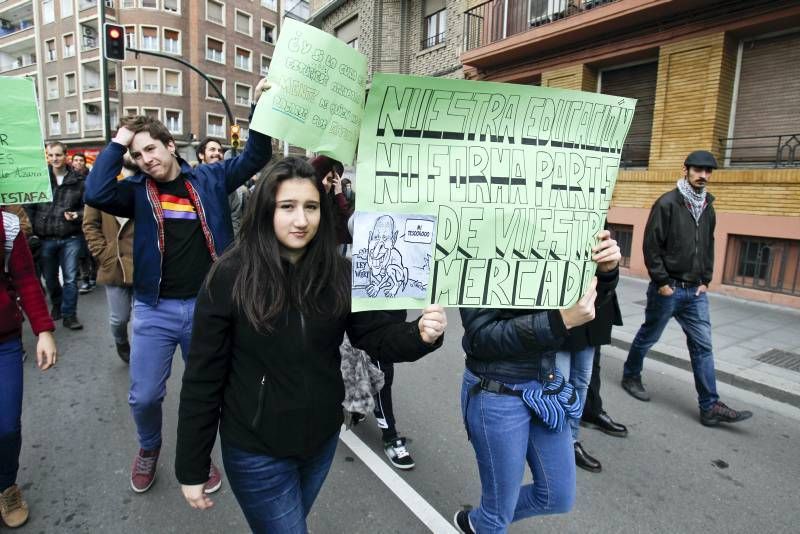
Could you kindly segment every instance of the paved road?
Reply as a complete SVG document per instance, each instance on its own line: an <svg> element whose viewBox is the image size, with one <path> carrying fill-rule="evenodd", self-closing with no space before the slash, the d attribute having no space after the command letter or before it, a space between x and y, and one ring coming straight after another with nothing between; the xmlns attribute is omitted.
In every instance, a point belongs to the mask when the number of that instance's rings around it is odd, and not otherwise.
<svg viewBox="0 0 800 534"><path fill-rule="evenodd" d="M655 399L647 405L630 399L617 385L624 353L608 347L603 369L605 406L615 418L630 425L630 437L622 439L583 429L583 442L603 463L603 474L578 473L577 508L569 515L528 520L511 528L512 533L541 531L622 533L659 532L796 532L800 519L800 466L793 445L800 440L800 410L721 384L720 390L733 406L755 410L754 420L733 428L709 429L699 426L690 374L657 362L648 362L648 386ZM137 446L126 401L128 369L117 359L106 327L104 294L101 289L80 299L79 315L87 326L82 332L57 331L61 359L56 370L42 374L26 361L22 467L19 479L32 509L32 518L20 533L88 532L92 533L247 532L247 527L227 485L217 494L215 509L202 513L185 506L172 471L178 392L182 363L177 355L165 405L165 441L156 484L146 495L133 495L128 486L130 463ZM449 521L455 509L477 503L479 488L474 457L462 429L458 403L461 370L460 329L457 313L450 313L451 329L444 349L415 364L398 365L395 392L399 429L413 440L410 446L418 468L401 476L417 494ZM308 521L311 533L422 533L430 531L348 446L340 444L331 473ZM382 457L380 434L371 420L356 428L355 436ZM32 351L34 339L26 333L26 346Z"/></svg>

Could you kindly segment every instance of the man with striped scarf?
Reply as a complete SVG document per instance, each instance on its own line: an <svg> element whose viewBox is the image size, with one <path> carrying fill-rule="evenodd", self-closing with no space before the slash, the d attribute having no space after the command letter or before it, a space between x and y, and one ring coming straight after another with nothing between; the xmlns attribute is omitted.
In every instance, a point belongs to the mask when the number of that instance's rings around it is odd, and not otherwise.
<svg viewBox="0 0 800 534"><path fill-rule="evenodd" d="M652 207L646 227L643 246L645 261L651 280L647 293L645 319L632 344L623 370L622 387L632 396L641 401L650 401L650 396L642 385L641 376L645 354L658 340L671 317L675 317L686 334L700 409L700 422L706 426L738 422L752 417L751 411L735 411L719 401L716 386L708 302L706 292L713 275L715 214L713 206L714 197L706 191L706 186L717 163L713 155L707 151L699 150L689 154L684 163L682 177L675 188L661 196Z"/></svg>

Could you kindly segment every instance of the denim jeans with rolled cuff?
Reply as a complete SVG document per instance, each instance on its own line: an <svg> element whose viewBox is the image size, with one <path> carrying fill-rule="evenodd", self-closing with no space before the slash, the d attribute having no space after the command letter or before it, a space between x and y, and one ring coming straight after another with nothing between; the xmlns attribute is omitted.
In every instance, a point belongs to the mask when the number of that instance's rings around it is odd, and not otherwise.
<svg viewBox="0 0 800 534"><path fill-rule="evenodd" d="M585 405L589 385L591 378L595 347L588 346L576 351L558 351L556 354L556 364L559 369L567 380L574 386L580 400L581 408L581 413ZM580 417L568 419L573 443L579 440Z"/></svg>
<svg viewBox="0 0 800 534"><path fill-rule="evenodd" d="M664 296L658 293L658 288L654 282L650 282L647 292L647 304L645 312L645 321L639 329L632 343L623 371L623 377L640 377L647 352L659 339L670 319L674 317L685 333L697 392L699 405L702 410L709 410L719 399L716 387L708 298L706 292L696 296L697 287L674 287L672 296Z"/></svg>
<svg viewBox="0 0 800 534"><path fill-rule="evenodd" d="M501 534L506 532L510 523L526 518L539 515L565 513L572 509L575 498L575 465L571 434L566 426L559 432L552 431L543 426L520 397L483 391L470 395L470 390L481 379L467 369L464 373L461 395L462 413L477 460L482 492L480 505L469 513L470 522L479 534ZM533 483L522 485L526 462L533 474ZM533 388L534 382L505 385L513 389Z"/></svg>

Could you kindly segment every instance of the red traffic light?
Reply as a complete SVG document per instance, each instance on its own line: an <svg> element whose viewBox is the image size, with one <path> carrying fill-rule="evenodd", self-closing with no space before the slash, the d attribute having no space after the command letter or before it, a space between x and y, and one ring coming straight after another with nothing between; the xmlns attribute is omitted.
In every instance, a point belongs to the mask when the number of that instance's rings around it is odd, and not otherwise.
<svg viewBox="0 0 800 534"><path fill-rule="evenodd" d="M125 60L125 31L123 26L109 23L104 23L104 39L103 46L105 59L121 61Z"/></svg>

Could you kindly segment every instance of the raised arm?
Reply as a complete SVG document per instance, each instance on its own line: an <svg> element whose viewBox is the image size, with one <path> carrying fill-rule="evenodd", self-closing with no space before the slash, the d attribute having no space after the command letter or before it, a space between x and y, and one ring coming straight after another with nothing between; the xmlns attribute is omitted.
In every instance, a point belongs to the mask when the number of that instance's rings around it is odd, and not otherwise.
<svg viewBox="0 0 800 534"><path fill-rule="evenodd" d="M89 205L117 216L130 218L134 216L134 205L133 190L124 182L118 182L117 177L121 171L124 155L133 138L134 133L123 126L119 128L115 137L98 156L92 169L86 180L85 191L85 202Z"/></svg>

